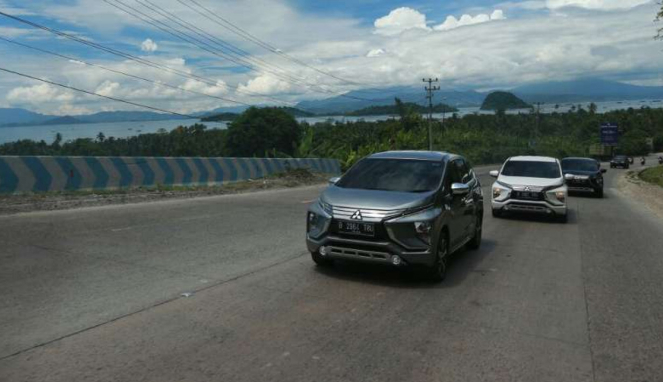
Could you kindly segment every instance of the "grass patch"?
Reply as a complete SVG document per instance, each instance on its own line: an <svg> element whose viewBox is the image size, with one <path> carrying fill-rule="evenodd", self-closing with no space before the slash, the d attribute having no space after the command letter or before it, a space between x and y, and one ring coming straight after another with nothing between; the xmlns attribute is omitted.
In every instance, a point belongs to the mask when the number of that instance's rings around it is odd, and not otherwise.
<svg viewBox="0 0 663 382"><path fill-rule="evenodd" d="M658 166L656 167L650 168L640 172L639 177L643 180L649 183L657 185L663 187L663 166Z"/></svg>

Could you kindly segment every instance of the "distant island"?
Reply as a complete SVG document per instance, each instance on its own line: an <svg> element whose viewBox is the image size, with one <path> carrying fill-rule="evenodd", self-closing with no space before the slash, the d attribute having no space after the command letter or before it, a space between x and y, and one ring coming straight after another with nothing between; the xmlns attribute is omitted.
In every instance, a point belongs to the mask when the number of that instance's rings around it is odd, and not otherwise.
<svg viewBox="0 0 663 382"><path fill-rule="evenodd" d="M226 112L222 112L222 113L207 115L201 118L201 122L230 122L236 119L240 114L238 113ZM312 113L299 109L291 107L276 107L276 109L282 110L294 117L300 118L303 117L313 117L317 115Z"/></svg>
<svg viewBox="0 0 663 382"><path fill-rule="evenodd" d="M220 113L206 116L201 118L202 123L203 122L229 122L234 120L241 114L237 113L227 112L222 112L224 113Z"/></svg>
<svg viewBox="0 0 663 382"><path fill-rule="evenodd" d="M500 91L496 91L488 95L481 106L481 110L501 110L524 109L531 108L532 106L516 96L512 93Z"/></svg>
<svg viewBox="0 0 663 382"><path fill-rule="evenodd" d="M363 116L386 115L399 115L398 105L393 105L372 106L345 113L346 116ZM423 114L430 112L428 107L413 103L403 103L403 106L415 112ZM457 112L458 109L445 104L438 104L433 107L433 113L450 113Z"/></svg>

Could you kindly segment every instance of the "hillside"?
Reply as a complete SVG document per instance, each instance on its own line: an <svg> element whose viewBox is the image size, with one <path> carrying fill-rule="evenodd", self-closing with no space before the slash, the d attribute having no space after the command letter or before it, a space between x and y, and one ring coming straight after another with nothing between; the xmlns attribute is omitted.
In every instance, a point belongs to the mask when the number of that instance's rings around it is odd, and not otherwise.
<svg viewBox="0 0 663 382"><path fill-rule="evenodd" d="M220 113L210 114L203 117L201 119L202 122L227 122L235 120L239 115L239 113L229 112L222 112ZM315 114L295 108L289 107L276 107L276 109L282 110L294 117L298 118L307 117L311 117L315 116Z"/></svg>
<svg viewBox="0 0 663 382"><path fill-rule="evenodd" d="M393 105L394 98L399 98L404 102L411 103L424 104L423 99L425 95L423 87L408 87L401 86L379 89L373 89L353 91L347 93L343 96L338 96L320 100L302 101L296 106L302 109L324 115L341 115L373 106L388 106ZM441 101L449 105L453 105L457 107L469 107L481 105L484 99L484 95L475 91L469 90L448 90L436 92L434 96L434 100Z"/></svg>
<svg viewBox="0 0 663 382"><path fill-rule="evenodd" d="M398 115L399 111L397 105L385 105L383 106L372 106L358 110L346 113L345 115L352 116L361 116L384 115ZM433 107L433 113L450 113L459 111L455 108L444 104L438 104ZM429 108L425 106L413 103L404 103L403 106L410 108L415 112L423 114L428 113Z"/></svg>
<svg viewBox="0 0 663 382"><path fill-rule="evenodd" d="M582 78L569 81L553 81L530 84L514 88L510 91L521 98L530 102L538 102L557 103L591 101L599 102L602 101L617 101L647 99L663 99L663 87L657 86L641 86L593 78Z"/></svg>
<svg viewBox="0 0 663 382"><path fill-rule="evenodd" d="M481 107L481 110L507 110L520 109L531 108L531 106L524 101L513 94L508 92L497 91L489 94L484 101Z"/></svg>
<svg viewBox="0 0 663 382"><path fill-rule="evenodd" d="M206 116L201 118L202 123L203 122L227 122L235 120L239 115L240 114L235 113L226 112L222 113L216 114Z"/></svg>

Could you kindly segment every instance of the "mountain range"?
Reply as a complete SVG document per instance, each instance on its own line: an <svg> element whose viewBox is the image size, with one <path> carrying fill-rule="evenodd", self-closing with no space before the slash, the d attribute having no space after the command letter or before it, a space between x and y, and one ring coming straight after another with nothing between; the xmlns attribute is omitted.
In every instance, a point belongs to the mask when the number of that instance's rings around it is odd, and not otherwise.
<svg viewBox="0 0 663 382"><path fill-rule="evenodd" d="M187 118L174 115L151 112L135 111L121 111L101 112L87 115L65 116L61 116L45 115L18 108L0 108L0 127L31 125L83 124L88 123L134 122L172 120L186 119Z"/></svg>
<svg viewBox="0 0 663 382"><path fill-rule="evenodd" d="M640 86L594 78L582 78L574 80L541 82L512 88L500 89L510 92L527 102L562 103L638 100L647 99L663 99L663 86ZM344 114L373 106L381 106L392 105L396 97L403 101L425 106L427 101L423 83L421 86L411 87L399 86L376 89L355 90L342 95L320 100L310 100L299 102L297 109L322 115ZM127 111L101 112L87 115L63 116L45 115L18 108L0 108L0 127L28 125L116 122L173 120L186 118L167 114L139 111ZM472 90L446 90L442 84L442 90L434 93L434 102L459 108L480 106L490 92L483 92ZM193 116L200 117L223 113L238 113L243 111L246 107L231 107L196 113Z"/></svg>

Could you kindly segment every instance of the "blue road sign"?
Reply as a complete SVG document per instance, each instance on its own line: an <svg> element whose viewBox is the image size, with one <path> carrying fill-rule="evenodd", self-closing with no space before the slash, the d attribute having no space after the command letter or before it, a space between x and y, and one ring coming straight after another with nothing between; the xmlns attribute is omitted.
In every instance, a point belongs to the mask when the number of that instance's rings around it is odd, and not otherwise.
<svg viewBox="0 0 663 382"><path fill-rule="evenodd" d="M603 123L600 129L601 141L602 145L607 146L617 146L619 139L619 130L617 125L612 123Z"/></svg>

